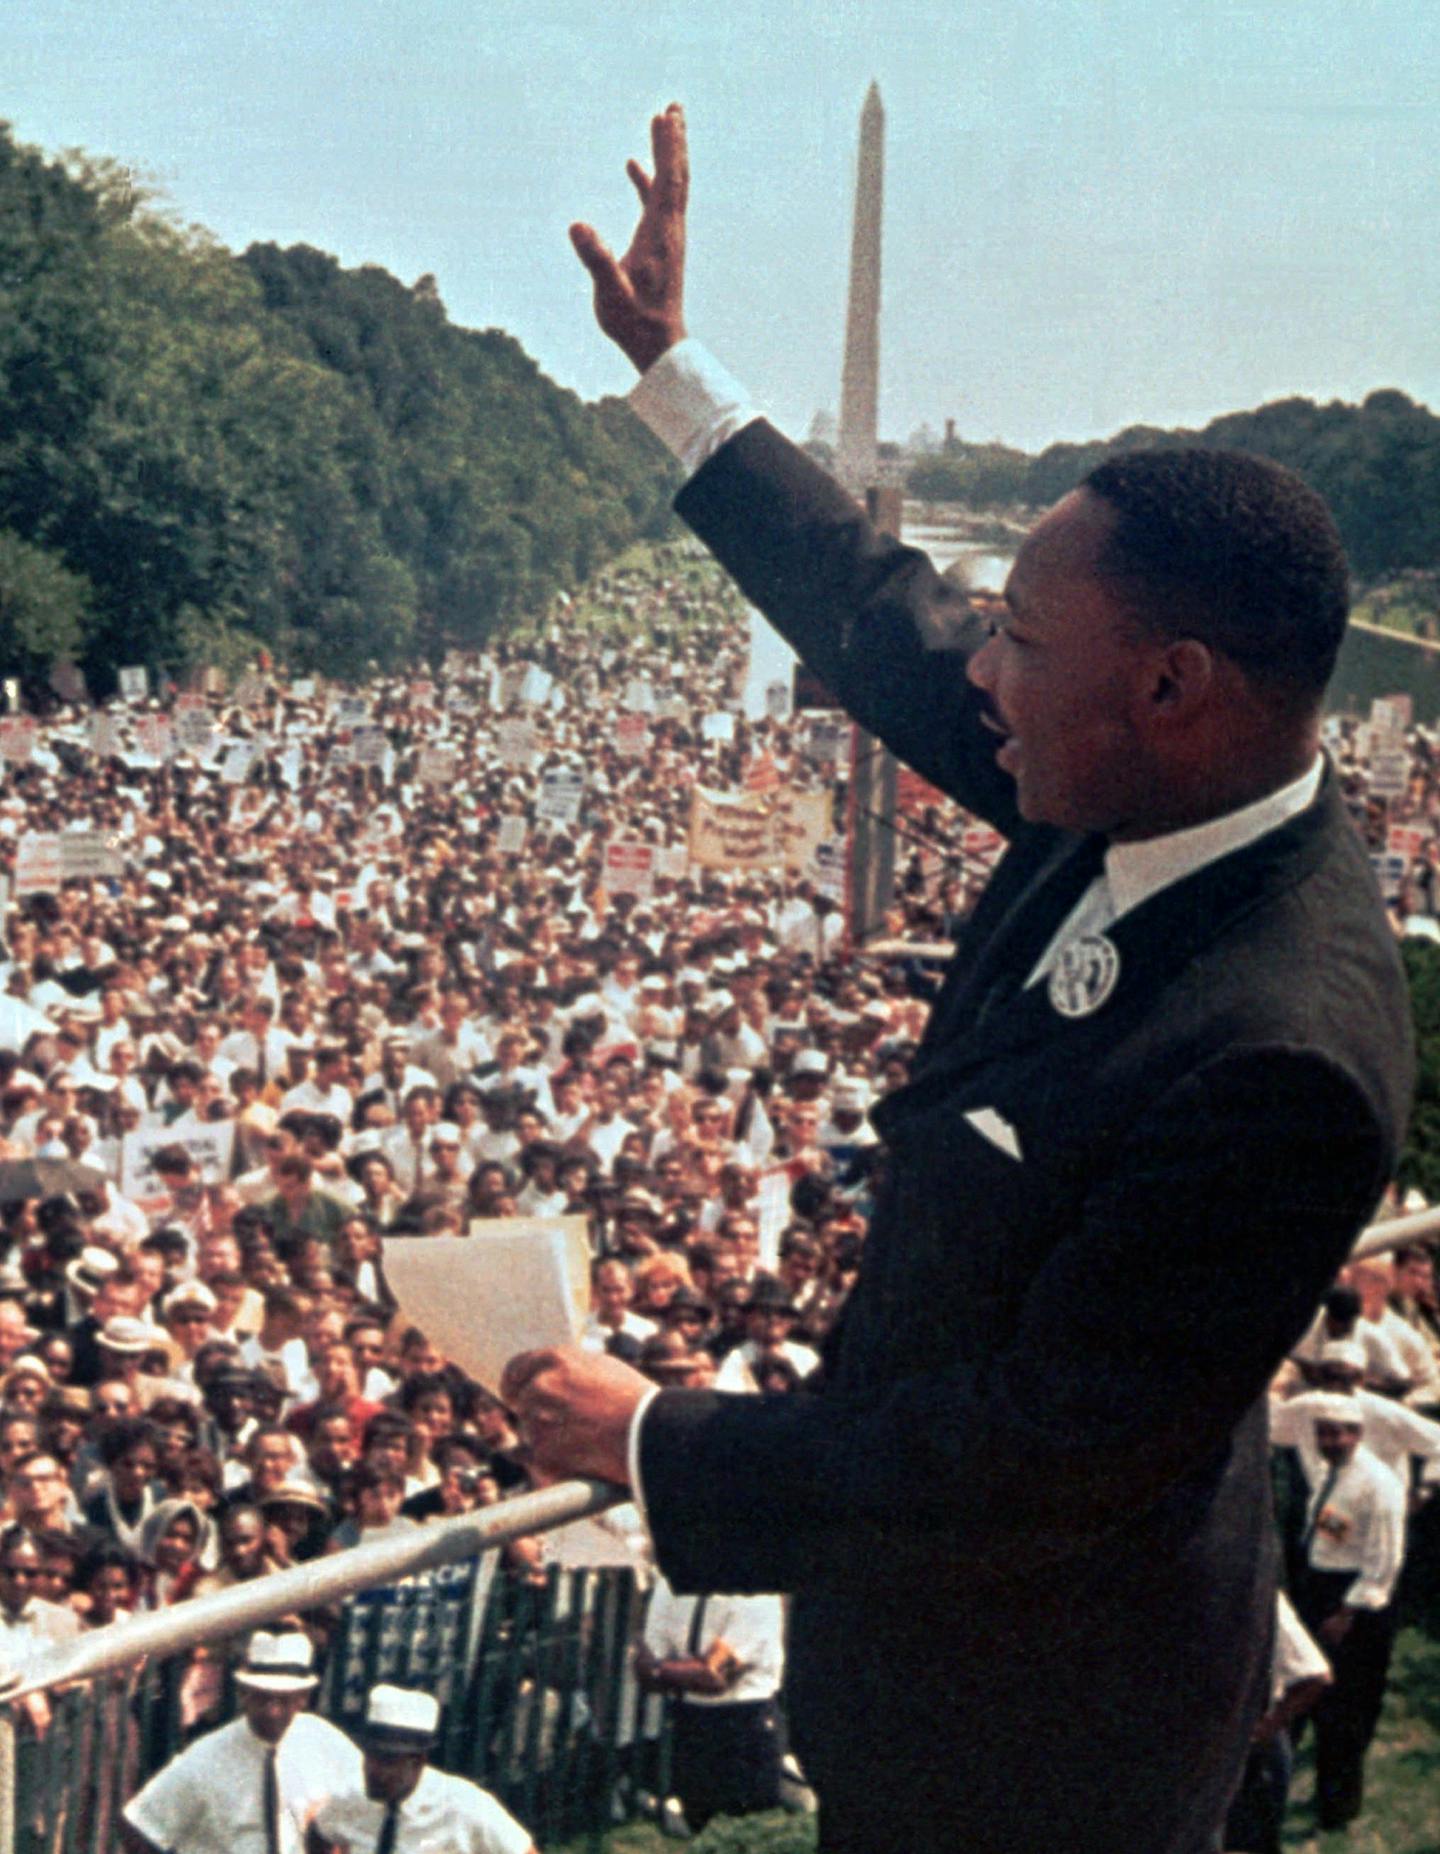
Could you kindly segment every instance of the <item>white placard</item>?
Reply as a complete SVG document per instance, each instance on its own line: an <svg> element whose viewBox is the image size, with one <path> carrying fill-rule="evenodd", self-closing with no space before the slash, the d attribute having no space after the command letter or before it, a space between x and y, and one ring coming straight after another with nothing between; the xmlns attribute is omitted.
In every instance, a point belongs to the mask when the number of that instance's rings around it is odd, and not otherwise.
<svg viewBox="0 0 1440 1854"><path fill-rule="evenodd" d="M733 741L735 728L735 716L727 711L713 711L703 716L701 722L701 737L707 741L719 744L727 744Z"/></svg>
<svg viewBox="0 0 1440 1854"><path fill-rule="evenodd" d="M193 706L188 704L177 707L173 724L173 739L177 749L190 752L202 759L208 755L215 743L215 731L209 711L202 705Z"/></svg>
<svg viewBox="0 0 1440 1854"><path fill-rule="evenodd" d="M584 1217L476 1220L468 1237L383 1238L385 1279L396 1295L403 1320L421 1327L433 1344L486 1388L496 1391L506 1362L521 1350L575 1343L581 1331L588 1306L589 1252L587 1221Z"/></svg>
<svg viewBox="0 0 1440 1854"><path fill-rule="evenodd" d="M552 769L542 775L540 790L536 805L537 820L569 827L576 823L580 815L584 791L584 778L582 773L565 769Z"/></svg>
<svg viewBox="0 0 1440 1854"><path fill-rule="evenodd" d="M121 667L118 671L118 688L123 699L128 702L144 701L149 693L148 669L143 665Z"/></svg>
<svg viewBox="0 0 1440 1854"><path fill-rule="evenodd" d="M688 874L689 864L688 848L685 844L656 846L654 860L654 873L657 878L680 882Z"/></svg>
<svg viewBox="0 0 1440 1854"><path fill-rule="evenodd" d="M142 752L161 763L167 761L173 756L175 749L173 724L168 717L160 715L145 715L137 718L134 725L136 742Z"/></svg>
<svg viewBox="0 0 1440 1854"><path fill-rule="evenodd" d="M623 697L623 708L634 714L650 715L654 713L655 705L655 695L653 687L648 677L632 677L628 683Z"/></svg>
<svg viewBox="0 0 1440 1854"><path fill-rule="evenodd" d="M417 776L424 783L446 786L454 782L457 775L459 759L455 750L446 747L429 746L421 748L417 762Z"/></svg>
<svg viewBox="0 0 1440 1854"><path fill-rule="evenodd" d="M316 691L316 682L314 678L299 678L291 684L289 692L292 698L297 701L308 701L314 698Z"/></svg>
<svg viewBox="0 0 1440 1854"><path fill-rule="evenodd" d="M39 892L58 893L63 881L63 871L59 833L26 833L19 838L14 869L15 893L17 897Z"/></svg>
<svg viewBox="0 0 1440 1854"><path fill-rule="evenodd" d="M1385 748L1374 752L1371 757L1368 776L1368 789L1372 795L1380 797L1402 797L1409 788L1410 768L1410 756L1404 749Z"/></svg>
<svg viewBox="0 0 1440 1854"><path fill-rule="evenodd" d="M351 757L354 763L363 766L375 766L383 764L388 746L388 741L384 730L377 726L365 726L354 729L351 741Z"/></svg>
<svg viewBox="0 0 1440 1854"><path fill-rule="evenodd" d="M630 893L647 898L652 893L655 870L655 846L644 842L619 840L609 842L605 845L603 883L608 894Z"/></svg>
<svg viewBox="0 0 1440 1854"><path fill-rule="evenodd" d="M122 750L121 730L118 723L113 716L97 711L91 718L89 732L89 749L97 758L108 758L120 754Z"/></svg>
<svg viewBox="0 0 1440 1854"><path fill-rule="evenodd" d="M535 750L536 732L533 723L527 720L512 719L501 722L496 728L497 744L501 764L508 768L529 770L532 765Z"/></svg>
<svg viewBox="0 0 1440 1854"><path fill-rule="evenodd" d="M230 745L225 753L220 766L220 780L227 784L244 784L258 756L255 746L251 743L239 742Z"/></svg>
<svg viewBox="0 0 1440 1854"><path fill-rule="evenodd" d="M646 753L650 740L650 728L646 715L635 713L622 713L616 717L614 727L614 745L617 753L626 757L637 757Z"/></svg>
<svg viewBox="0 0 1440 1854"><path fill-rule="evenodd" d="M523 816L508 814L500 819L497 837L497 849L502 855L518 855L524 850L527 834L527 824Z"/></svg>
<svg viewBox="0 0 1440 1854"><path fill-rule="evenodd" d="M333 717L336 725L340 727L355 727L362 726L368 721L370 713L370 704L366 697L352 694L338 696L334 704Z"/></svg>
<svg viewBox="0 0 1440 1854"><path fill-rule="evenodd" d="M155 1153L177 1145L187 1151L205 1184L224 1184L230 1175L235 1129L234 1121L224 1120L183 1127L144 1128L124 1135L121 1146L120 1192L143 1206L167 1201L168 1190L152 1166Z"/></svg>

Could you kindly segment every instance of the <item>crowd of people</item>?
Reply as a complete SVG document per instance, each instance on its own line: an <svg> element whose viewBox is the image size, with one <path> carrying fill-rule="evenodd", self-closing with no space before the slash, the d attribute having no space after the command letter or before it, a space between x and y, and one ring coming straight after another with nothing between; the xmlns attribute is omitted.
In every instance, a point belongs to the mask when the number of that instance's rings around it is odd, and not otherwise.
<svg viewBox="0 0 1440 1854"><path fill-rule="evenodd" d="M862 1258L878 1149L866 1110L906 1079L933 981L922 959L851 951L826 864L701 867L689 857L692 793L826 792L843 834L844 735L777 702L746 719L744 614L715 571L676 546L653 573L614 573L595 593L606 614L552 624L545 642L448 659L443 674L343 691L254 671L232 692L118 699L94 716L62 706L10 752L0 796L0 867L9 871L0 1020L0 1655L13 1665L31 1647L509 1496L528 1484L524 1454L504 1407L408 1318L386 1279L387 1240L485 1233L514 1217L583 1216L591 1238L594 1292L584 1343L620 1354L661 1383L801 1395ZM1369 1265L1366 1307L1321 1335L1307 1366L1336 1395L1334 1345L1368 1347L1355 1382L1372 1403L1432 1414L1440 1401L1440 1330L1426 1253ZM1393 886L1397 931L1433 932L1440 759L1428 734L1410 731L1410 787L1382 805L1369 791L1372 744L1359 725L1333 722L1330 743L1359 824L1383 855L1390 824L1420 831ZM937 800L902 817L894 936L933 942L963 920L995 847ZM104 842L98 874L37 878L36 835ZM1296 1434L1311 1493L1335 1508L1322 1442ZM544 1542L510 1548L514 1575L543 1575ZM1412 1335L1400 1351L1367 1332L1387 1319ZM1301 1518L1301 1558L1330 1533ZM1386 1427L1367 1403L1366 1442Z"/></svg>

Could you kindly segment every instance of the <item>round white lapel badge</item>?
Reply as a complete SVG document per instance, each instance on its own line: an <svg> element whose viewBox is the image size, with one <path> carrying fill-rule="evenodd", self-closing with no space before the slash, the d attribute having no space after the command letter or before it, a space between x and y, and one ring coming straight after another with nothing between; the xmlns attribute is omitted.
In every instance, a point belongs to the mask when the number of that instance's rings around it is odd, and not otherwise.
<svg viewBox="0 0 1440 1854"><path fill-rule="evenodd" d="M1054 1009L1067 1018L1084 1017L1100 1009L1111 996L1119 977L1121 959L1113 942L1104 935L1089 935L1067 944L1060 952L1048 978L1048 998Z"/></svg>

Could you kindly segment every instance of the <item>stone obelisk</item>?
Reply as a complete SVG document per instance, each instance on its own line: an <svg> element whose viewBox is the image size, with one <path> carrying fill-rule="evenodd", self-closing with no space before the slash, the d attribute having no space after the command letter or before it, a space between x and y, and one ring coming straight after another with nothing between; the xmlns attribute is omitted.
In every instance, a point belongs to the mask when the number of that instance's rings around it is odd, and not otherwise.
<svg viewBox="0 0 1440 1854"><path fill-rule="evenodd" d="M835 473L846 489L867 504L872 521L883 530L899 534L900 494L880 489L877 480L879 333L884 146L884 112L877 83L872 82L861 111L840 418ZM846 890L846 926L853 944L862 945L884 930L894 887L897 766L890 752L856 725L852 734L852 774L848 787Z"/></svg>
<svg viewBox="0 0 1440 1854"><path fill-rule="evenodd" d="M878 423L879 334L885 115L877 83L872 82L861 111L836 472L845 487L860 497L875 482Z"/></svg>

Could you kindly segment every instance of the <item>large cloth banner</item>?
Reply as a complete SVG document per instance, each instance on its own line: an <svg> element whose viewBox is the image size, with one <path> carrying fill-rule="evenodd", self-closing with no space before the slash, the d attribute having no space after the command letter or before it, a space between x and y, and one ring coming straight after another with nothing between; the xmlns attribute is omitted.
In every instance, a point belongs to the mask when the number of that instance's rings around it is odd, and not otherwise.
<svg viewBox="0 0 1440 1854"><path fill-rule="evenodd" d="M738 798L697 787L693 790L688 853L692 869L775 871L778 867L795 874L813 874L818 847L831 835L831 797L826 791L797 791L783 787L764 794Z"/></svg>

